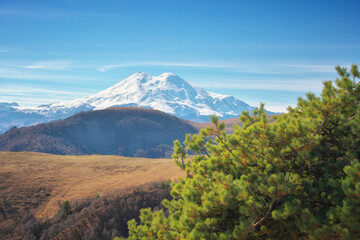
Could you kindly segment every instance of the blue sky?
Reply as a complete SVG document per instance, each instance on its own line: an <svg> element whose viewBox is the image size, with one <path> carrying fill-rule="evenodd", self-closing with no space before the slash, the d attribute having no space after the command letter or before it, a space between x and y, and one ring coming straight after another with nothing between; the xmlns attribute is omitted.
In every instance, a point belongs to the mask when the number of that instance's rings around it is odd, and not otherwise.
<svg viewBox="0 0 360 240"><path fill-rule="evenodd" d="M0 1L0 101L17 102L22 106L32 106L82 97L102 90L137 72L141 71L156 75L166 72L174 72L186 80L209 91L232 95L252 105L264 102L269 110L284 111L288 105L294 106L298 97L309 91L319 94L324 80L334 80L336 76L334 65L348 66L353 63L360 64L360 1L288 1L272 0L254 1L166 0L76 1L70 0L48 1Z"/></svg>

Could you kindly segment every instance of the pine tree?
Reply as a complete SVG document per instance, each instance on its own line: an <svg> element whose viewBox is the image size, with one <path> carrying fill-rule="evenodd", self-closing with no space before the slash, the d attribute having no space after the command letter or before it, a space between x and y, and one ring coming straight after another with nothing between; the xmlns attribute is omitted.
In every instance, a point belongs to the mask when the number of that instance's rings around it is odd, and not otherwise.
<svg viewBox="0 0 360 240"><path fill-rule="evenodd" d="M360 96L359 71L357 65L352 65L350 71L337 65L336 69L339 75L334 84L330 81L325 81L321 96L316 96L312 93L306 93L306 99L298 98L297 108L288 108L288 113L278 117L271 124L265 114L263 103L254 110L252 115L245 111L241 116L242 127L234 125L234 134L224 133L225 124L219 122L217 117L212 117L213 127L209 127L194 135L187 135L183 146L176 140L174 147L174 158L177 165L186 172L187 177L173 184L171 193L175 200L162 202L169 212L168 216L162 211L153 212L149 209L141 210L141 224L137 225L134 219L129 222L129 239L360 239L360 117L359 110Z"/></svg>

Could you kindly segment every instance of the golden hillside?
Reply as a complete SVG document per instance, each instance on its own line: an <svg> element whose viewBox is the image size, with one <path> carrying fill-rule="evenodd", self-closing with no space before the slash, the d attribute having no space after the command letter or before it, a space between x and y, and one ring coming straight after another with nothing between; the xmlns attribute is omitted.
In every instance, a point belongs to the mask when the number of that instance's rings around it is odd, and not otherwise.
<svg viewBox="0 0 360 240"><path fill-rule="evenodd" d="M171 159L156 159L132 158L117 156L103 156L99 155L79 156L63 156L40 153L26 152L0 152L0 220L10 221L11 218L19 218L30 212L34 213L37 217L45 218L49 218L57 212L60 204L64 201L77 199L87 197L91 197L124 188L132 187L150 182L169 179L174 179L182 174L179 168L176 167Z"/></svg>

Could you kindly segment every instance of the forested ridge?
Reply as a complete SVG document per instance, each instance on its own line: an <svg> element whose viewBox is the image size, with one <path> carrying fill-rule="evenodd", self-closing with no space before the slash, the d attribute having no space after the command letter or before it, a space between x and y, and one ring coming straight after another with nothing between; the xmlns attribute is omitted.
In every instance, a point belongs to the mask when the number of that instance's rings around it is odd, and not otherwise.
<svg viewBox="0 0 360 240"><path fill-rule="evenodd" d="M165 214L162 210L153 212L149 209L143 209L140 216L141 225L134 220L129 222L129 239L360 239L360 164L359 160L360 150L360 89L358 65L352 65L350 71L337 65L336 70L339 75L335 82L325 81L321 96L308 92L305 99L299 97L297 107L288 109L288 113L279 117L271 124L266 117L263 104L253 111L253 116L246 112L241 115L242 127L234 125L234 134L225 134L225 124L219 123L217 117L212 118L213 126L201 130L199 134L187 135L183 146L178 140L175 143L173 156L178 166L187 173L187 177L173 184L171 192L173 200L164 200L163 204L169 214Z"/></svg>
<svg viewBox="0 0 360 240"><path fill-rule="evenodd" d="M111 155L117 155L135 157L145 157L149 158L170 157L172 152L172 144L175 139L184 139L186 133L195 133L198 131L188 122L157 110L134 107L117 107L101 110L84 112L78 113L66 119L32 126L28 127L16 128L11 129L0 136L0 151L28 151L48 153L63 155L88 155L92 154Z"/></svg>

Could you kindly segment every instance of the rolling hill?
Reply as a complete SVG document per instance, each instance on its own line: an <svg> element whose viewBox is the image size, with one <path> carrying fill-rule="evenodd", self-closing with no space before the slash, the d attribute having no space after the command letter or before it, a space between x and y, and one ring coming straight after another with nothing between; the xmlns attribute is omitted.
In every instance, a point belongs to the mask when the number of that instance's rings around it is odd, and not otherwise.
<svg viewBox="0 0 360 240"><path fill-rule="evenodd" d="M177 139L183 141L186 133L196 133L198 130L186 121L162 112L156 110L133 107L118 107L95 111L82 112L74 115L66 119L27 127L17 128L13 128L0 136L0 151L30 151L66 155L83 155L90 154L113 155L157 158L155 157L168 157L172 154L173 141Z"/></svg>

